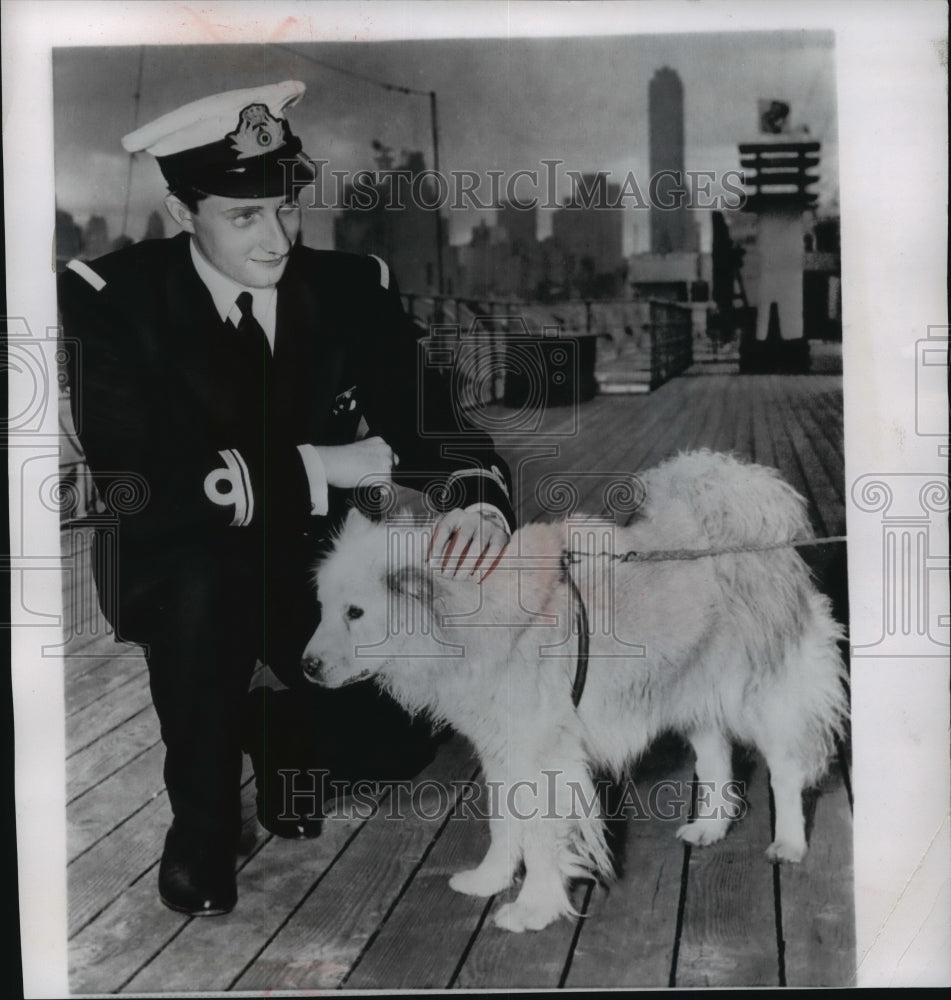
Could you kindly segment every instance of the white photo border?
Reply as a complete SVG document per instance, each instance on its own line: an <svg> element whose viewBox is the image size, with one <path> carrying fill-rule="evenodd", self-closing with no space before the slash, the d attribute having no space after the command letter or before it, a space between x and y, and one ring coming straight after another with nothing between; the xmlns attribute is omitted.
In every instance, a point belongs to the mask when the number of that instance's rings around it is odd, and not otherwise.
<svg viewBox="0 0 951 1000"><path fill-rule="evenodd" d="M937 0L858 0L849 4L750 2L635 2L570 4L559 2L270 2L181 4L168 2L7 2L3 3L3 118L8 316L24 318L33 336L42 337L57 324L52 248L54 220L51 51L59 46L328 41L332 40L811 29L834 30L838 102L847 493L862 475L948 474L940 437L918 432L917 414L947 419L947 400L938 390L927 397L916 379L917 345L930 337L947 349L947 8ZM951 984L951 865L949 861L948 660L911 655L852 660L856 920L859 986ZM25 996L66 996L65 828L65 799L62 670L57 660L39 656L39 647L59 642L59 626L12 629L20 906ZM18 509L23 483L56 462L56 414L52 407L34 442L15 435L9 441L11 556L41 568L59 551L58 522L54 513ZM881 620L881 522L863 515L851 498L848 507L850 604L852 637L874 633ZM56 569L45 571L44 608L56 615L61 599ZM10 379L11 413L22 401L23 384Z"/></svg>

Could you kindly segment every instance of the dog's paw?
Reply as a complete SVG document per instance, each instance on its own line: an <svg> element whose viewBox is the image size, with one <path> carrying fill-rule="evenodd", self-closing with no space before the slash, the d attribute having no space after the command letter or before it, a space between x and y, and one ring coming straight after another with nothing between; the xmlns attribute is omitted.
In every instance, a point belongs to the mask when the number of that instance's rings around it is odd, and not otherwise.
<svg viewBox="0 0 951 1000"><path fill-rule="evenodd" d="M519 900L515 900L500 907L493 919L494 924L499 928L513 932L519 933L529 930L535 931L543 929L558 919L562 913L547 906L527 904Z"/></svg>
<svg viewBox="0 0 951 1000"><path fill-rule="evenodd" d="M507 888L511 881L510 877L486 871L482 867L458 872L449 879L449 887L457 892L468 895L480 897L489 897Z"/></svg>
<svg viewBox="0 0 951 1000"><path fill-rule="evenodd" d="M675 835L683 841L694 846L706 846L711 845L723 839L729 828L729 821L715 820L699 820L680 826Z"/></svg>
<svg viewBox="0 0 951 1000"><path fill-rule="evenodd" d="M771 863L798 863L802 861L807 851L807 846L804 840L777 839L766 849L766 856Z"/></svg>

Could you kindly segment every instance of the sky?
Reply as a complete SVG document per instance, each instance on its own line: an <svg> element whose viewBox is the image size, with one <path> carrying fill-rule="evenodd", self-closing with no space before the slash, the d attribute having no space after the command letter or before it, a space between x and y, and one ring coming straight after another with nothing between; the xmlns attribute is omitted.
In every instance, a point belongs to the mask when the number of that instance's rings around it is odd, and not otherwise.
<svg viewBox="0 0 951 1000"><path fill-rule="evenodd" d="M821 209L833 211L838 197L834 43L831 31L770 32L549 38L509 38L345 43L64 48L53 51L57 204L83 225L92 213L106 215L111 235L120 233L128 190L128 234L140 239L150 212L160 206L165 188L156 165L146 154L131 163L119 144L124 133L182 104L214 92L294 78L307 84L305 99L288 114L309 155L328 161L327 171L373 168L373 139L399 151L418 148L432 165L429 90L437 93L440 171L469 170L486 179L479 191L484 200L489 191L486 171L536 170L546 178L543 160L559 159L557 200L568 195L567 170L607 170L620 182L631 170L644 190L648 181L648 83L655 72L666 65L676 70L684 84L686 169L722 172L739 169L737 143L757 139L757 99L782 99L791 105L790 124L805 124L822 145L819 189ZM626 252L649 249L648 213L630 208L623 222ZM449 212L450 242L466 243L471 227L483 217L491 223L494 215L468 208ZM304 232L312 245L332 247L331 209L309 213ZM540 210L538 236L550 232L551 211ZM419 95L386 90L371 80L424 92ZM140 102L134 101L141 66Z"/></svg>

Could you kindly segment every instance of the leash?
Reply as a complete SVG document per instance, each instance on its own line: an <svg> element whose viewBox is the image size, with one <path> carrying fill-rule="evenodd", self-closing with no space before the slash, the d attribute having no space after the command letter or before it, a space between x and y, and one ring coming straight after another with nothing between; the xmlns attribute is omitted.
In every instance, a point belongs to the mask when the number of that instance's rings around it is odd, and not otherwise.
<svg viewBox="0 0 951 1000"><path fill-rule="evenodd" d="M697 550L683 549L638 551L632 550L623 553L593 552L563 549L560 557L561 580L570 586L575 609L575 622L578 632L578 651L575 675L571 692L573 706L577 709L585 687L589 655L590 631L587 610L581 594L570 572L570 567L579 563L585 557L606 558L623 563L642 562L685 561L731 554L761 553L788 548L801 548L829 544L844 543L848 536L831 536L826 538L781 542L764 546L748 547L741 546L716 549Z"/></svg>
<svg viewBox="0 0 951 1000"><path fill-rule="evenodd" d="M814 539L780 542L762 546L748 547L741 546L713 549L691 550L687 549L652 550L640 551L632 550L619 554L605 551L593 552L566 549L562 551L562 566L578 564L585 557L603 557L623 563L640 562L683 561L732 554L762 553L787 548L798 548L845 542L848 537L843 535Z"/></svg>
<svg viewBox="0 0 951 1000"><path fill-rule="evenodd" d="M583 692L586 681L590 638L590 630L586 606L579 590L569 570L570 562L570 553L566 550L562 553L561 562L561 576L562 582L567 582L571 589L575 611L575 621L578 632L578 653L576 667L576 671L571 694L573 706L577 708Z"/></svg>

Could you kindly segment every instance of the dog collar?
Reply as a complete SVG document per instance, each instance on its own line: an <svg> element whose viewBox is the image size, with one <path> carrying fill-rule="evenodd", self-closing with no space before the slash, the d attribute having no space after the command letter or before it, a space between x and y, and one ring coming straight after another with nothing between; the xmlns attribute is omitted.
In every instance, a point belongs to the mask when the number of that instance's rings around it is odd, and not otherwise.
<svg viewBox="0 0 951 1000"><path fill-rule="evenodd" d="M586 607L580 592L569 570L572 560L571 552L563 550L561 558L561 580L570 586L574 608L574 619L578 633L578 651L575 674L571 694L573 706L578 707L585 687L589 652L589 625Z"/></svg>

